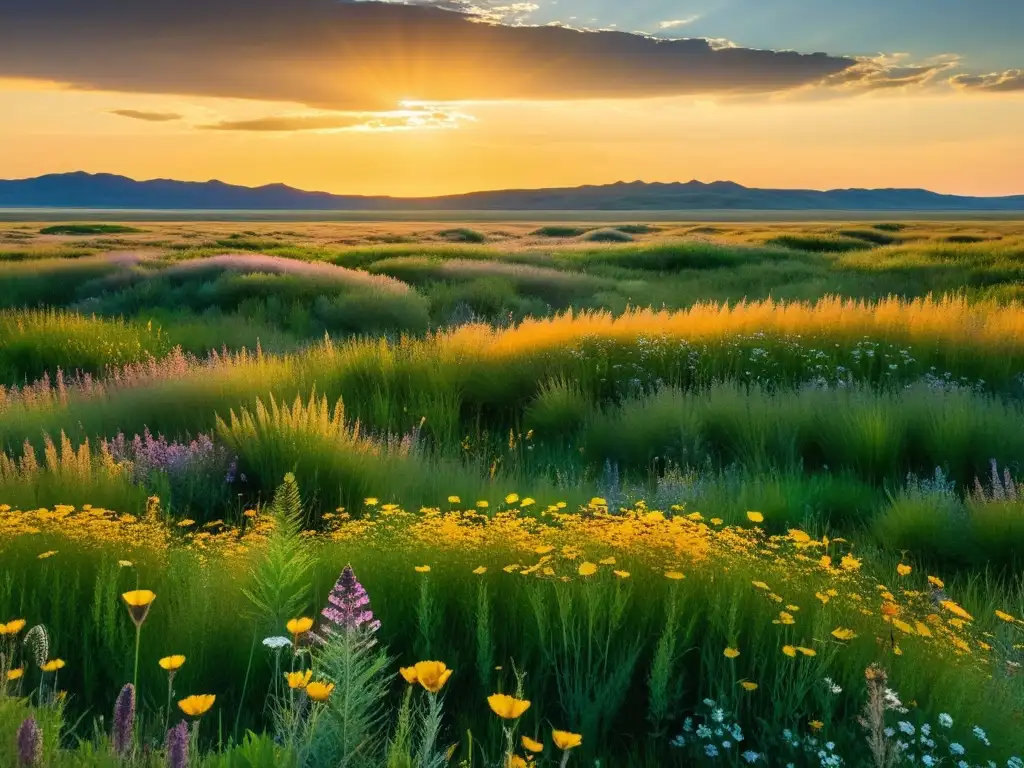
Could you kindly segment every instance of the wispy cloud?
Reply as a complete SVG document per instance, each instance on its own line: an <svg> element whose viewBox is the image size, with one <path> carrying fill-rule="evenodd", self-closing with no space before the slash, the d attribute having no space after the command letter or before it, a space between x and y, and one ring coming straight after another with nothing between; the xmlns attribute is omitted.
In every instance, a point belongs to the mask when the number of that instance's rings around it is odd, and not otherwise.
<svg viewBox="0 0 1024 768"><path fill-rule="evenodd" d="M119 109L111 111L111 114L142 121L155 122L165 122L181 120L183 116L181 114L171 113L143 111L131 109Z"/></svg>
<svg viewBox="0 0 1024 768"><path fill-rule="evenodd" d="M467 115L440 107L432 108L428 106L419 108L377 113L363 113L327 112L274 115L242 120L227 120L196 126L203 130L257 132L331 132L353 130L370 131L389 130L444 129L456 128L461 124L474 119Z"/></svg>
<svg viewBox="0 0 1024 768"><path fill-rule="evenodd" d="M955 87L964 90L991 92L1007 92L1024 91L1024 70L1018 69L1005 70L1007 71L979 75L959 74L949 79L949 83Z"/></svg>
<svg viewBox="0 0 1024 768"><path fill-rule="evenodd" d="M680 19L661 21L658 24L658 28L662 30L678 28L692 23L700 19L701 15L694 15Z"/></svg>

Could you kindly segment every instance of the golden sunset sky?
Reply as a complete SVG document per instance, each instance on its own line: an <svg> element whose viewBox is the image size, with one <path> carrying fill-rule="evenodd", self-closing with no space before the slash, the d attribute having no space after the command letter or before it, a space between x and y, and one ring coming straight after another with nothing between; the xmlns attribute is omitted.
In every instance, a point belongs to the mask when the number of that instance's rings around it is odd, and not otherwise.
<svg viewBox="0 0 1024 768"><path fill-rule="evenodd" d="M486 189L564 186L630 181L732 180L748 186L790 188L923 187L942 192L978 195L1024 194L1024 76L1007 25L1024 35L1024 2L978 0L970 28L954 15L947 23L921 22L904 41L896 33L922 4L901 0L841 4L827 0L725 0L618 3L581 0L517 3L444 0L406 4L325 0L93 0L0 0L0 178L19 178L74 170L255 185L280 182L301 188L353 194L430 195ZM964 7L952 0L936 0L936 6Z"/></svg>

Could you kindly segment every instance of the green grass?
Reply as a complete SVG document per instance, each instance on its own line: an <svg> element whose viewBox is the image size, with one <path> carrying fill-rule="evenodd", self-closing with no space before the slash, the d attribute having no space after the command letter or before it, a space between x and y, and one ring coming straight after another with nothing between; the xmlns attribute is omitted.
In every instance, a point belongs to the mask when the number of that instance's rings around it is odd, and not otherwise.
<svg viewBox="0 0 1024 768"><path fill-rule="evenodd" d="M138 228L115 224L61 224L45 227L39 230L40 234L47 235L93 235L116 234L135 234L145 231Z"/></svg>

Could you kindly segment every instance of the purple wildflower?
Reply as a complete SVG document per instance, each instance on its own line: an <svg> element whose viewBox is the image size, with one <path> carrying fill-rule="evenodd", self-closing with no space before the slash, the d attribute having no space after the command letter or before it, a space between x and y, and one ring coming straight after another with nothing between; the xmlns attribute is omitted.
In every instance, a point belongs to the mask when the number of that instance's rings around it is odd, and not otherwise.
<svg viewBox="0 0 1024 768"><path fill-rule="evenodd" d="M18 751L18 766L32 766L39 765L42 757L42 732L35 718L31 716L23 721L19 727L16 736Z"/></svg>
<svg viewBox="0 0 1024 768"><path fill-rule="evenodd" d="M168 730L165 742L168 768L185 768L188 764L189 741L188 724L183 720L176 726Z"/></svg>
<svg viewBox="0 0 1024 768"><path fill-rule="evenodd" d="M328 623L323 629L328 633L340 630L347 631L363 628L372 633L380 627L380 621L375 619L369 607L370 600L366 590L356 578L350 565L346 565L328 597L328 604L321 613Z"/></svg>
<svg viewBox="0 0 1024 768"><path fill-rule="evenodd" d="M133 684L129 683L124 686L116 699L113 716L112 743L115 754L119 756L124 756L131 751L133 737L135 714L135 689Z"/></svg>

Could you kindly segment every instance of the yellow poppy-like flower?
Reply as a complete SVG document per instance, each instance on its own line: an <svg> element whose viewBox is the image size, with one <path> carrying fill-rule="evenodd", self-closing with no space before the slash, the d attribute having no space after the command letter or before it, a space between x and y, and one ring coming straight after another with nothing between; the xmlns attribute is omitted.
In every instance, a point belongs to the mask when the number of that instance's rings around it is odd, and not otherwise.
<svg viewBox="0 0 1024 768"><path fill-rule="evenodd" d="M831 598L827 594L820 592L816 592L815 597L821 601L823 605L828 603Z"/></svg>
<svg viewBox="0 0 1024 768"><path fill-rule="evenodd" d="M812 657L816 656L816 651L813 649L799 646L795 649L805 656Z"/></svg>
<svg viewBox="0 0 1024 768"><path fill-rule="evenodd" d="M184 714L194 717L200 717L209 711L215 703L216 696L211 694L206 695L192 695L183 699L178 702L178 707Z"/></svg>
<svg viewBox="0 0 1024 768"><path fill-rule="evenodd" d="M431 568L429 565L423 565L419 566L414 566L414 570L419 573L425 573L430 572Z"/></svg>
<svg viewBox="0 0 1024 768"><path fill-rule="evenodd" d="M598 561L600 565L616 565L616 559L613 555L605 558Z"/></svg>
<svg viewBox="0 0 1024 768"><path fill-rule="evenodd" d="M710 522L714 525L722 525L724 521L720 518L715 517L710 519Z"/></svg>
<svg viewBox="0 0 1024 768"><path fill-rule="evenodd" d="M737 648L728 647L724 649L723 654L726 658L733 659L739 656L740 652Z"/></svg>
<svg viewBox="0 0 1024 768"><path fill-rule="evenodd" d="M567 503L564 501L560 501L555 504L556 509L564 509L567 507Z"/></svg>
<svg viewBox="0 0 1024 768"><path fill-rule="evenodd" d="M906 564L900 563L896 568L898 575L903 576L909 575L912 571L912 567Z"/></svg>
<svg viewBox="0 0 1024 768"><path fill-rule="evenodd" d="M853 629L839 627L831 631L832 636L839 640L848 641L856 637L856 633Z"/></svg>
<svg viewBox="0 0 1024 768"><path fill-rule="evenodd" d="M48 559L59 552L55 550L51 550L42 553L38 555L38 559Z"/></svg>
<svg viewBox="0 0 1024 768"><path fill-rule="evenodd" d="M435 661L421 661L414 665L415 673L418 681L428 692L436 694L441 690L452 674L452 670L448 669L443 662Z"/></svg>
<svg viewBox="0 0 1024 768"><path fill-rule="evenodd" d="M973 616L970 614L956 603L950 600L945 600L940 603L941 606L955 615L967 621L973 621Z"/></svg>
<svg viewBox="0 0 1024 768"><path fill-rule="evenodd" d="M399 671L401 675L407 683L414 684L418 682L418 678L415 666L411 666L409 667L401 667Z"/></svg>
<svg viewBox="0 0 1024 768"><path fill-rule="evenodd" d="M832 564L832 558L827 555L823 555L819 560L819 565L823 568L827 569L831 568Z"/></svg>
<svg viewBox="0 0 1024 768"><path fill-rule="evenodd" d="M493 712L504 719L513 720L518 718L530 707L531 703L529 700L520 700L505 694L494 694L488 697L488 703Z"/></svg>
<svg viewBox="0 0 1024 768"><path fill-rule="evenodd" d="M364 498L364 504L367 506L376 506L380 501L374 497Z"/></svg>
<svg viewBox="0 0 1024 768"><path fill-rule="evenodd" d="M529 751L534 753L538 753L542 751L544 746L541 742L536 741L527 736L523 735L521 738L521 742L524 748Z"/></svg>
<svg viewBox="0 0 1024 768"><path fill-rule="evenodd" d="M578 571L579 575L584 577L594 575L598 570L598 566L591 562L584 562L579 566Z"/></svg>
<svg viewBox="0 0 1024 768"><path fill-rule="evenodd" d="M518 755L512 754L507 761L507 768L527 768L528 764L524 758Z"/></svg>
<svg viewBox="0 0 1024 768"><path fill-rule="evenodd" d="M289 672L284 673L284 677L291 689L302 689L307 687L310 682L312 674L312 670L307 670L303 671Z"/></svg>
<svg viewBox="0 0 1024 768"><path fill-rule="evenodd" d="M1000 610L995 610L995 616L1003 621L1008 622L1014 622L1016 621L1015 617L1007 613Z"/></svg>
<svg viewBox="0 0 1024 768"><path fill-rule="evenodd" d="M752 586L758 589L765 590L769 590L770 588L768 584L762 581L752 581Z"/></svg>
<svg viewBox="0 0 1024 768"><path fill-rule="evenodd" d="M477 501L475 506L480 509L485 509L489 507L489 502L485 500Z"/></svg>
<svg viewBox="0 0 1024 768"><path fill-rule="evenodd" d="M927 626L927 625L920 621L916 621L915 624L915 628L918 634L924 637L932 637L932 632Z"/></svg>
<svg viewBox="0 0 1024 768"><path fill-rule="evenodd" d="M772 622L776 624L791 625L795 623L795 618L789 612L781 611L778 619Z"/></svg>
<svg viewBox="0 0 1024 768"><path fill-rule="evenodd" d="M761 523L764 521L764 517L762 513L755 511L748 511L746 514L749 521L756 523Z"/></svg>
<svg viewBox="0 0 1024 768"><path fill-rule="evenodd" d="M890 601L882 602L881 613L887 617L894 617L900 614L900 609L898 605Z"/></svg>
<svg viewBox="0 0 1024 768"><path fill-rule="evenodd" d="M623 579L630 578L631 574L630 572L622 570L614 570L613 573L616 577Z"/></svg>
<svg viewBox="0 0 1024 768"><path fill-rule="evenodd" d="M459 496L455 495L451 495L447 499L449 503L453 504L457 504L461 503L461 500Z"/></svg>
<svg viewBox="0 0 1024 768"><path fill-rule="evenodd" d="M515 493L511 493L506 496L504 500L506 504L513 504L519 501L519 496Z"/></svg>
<svg viewBox="0 0 1024 768"><path fill-rule="evenodd" d="M758 684L754 682L748 681L742 681L740 684L746 691L751 692L757 690Z"/></svg>
<svg viewBox="0 0 1024 768"><path fill-rule="evenodd" d="M607 502L605 498L599 497L593 497L589 502L589 506L596 507L602 507L607 506Z"/></svg>
<svg viewBox="0 0 1024 768"><path fill-rule="evenodd" d="M664 572L664 576L671 580L681 580L685 578L684 574L678 571L672 570Z"/></svg>
<svg viewBox="0 0 1024 768"><path fill-rule="evenodd" d="M334 683L325 683L317 681L308 683L305 690L308 697L314 701L319 702L324 702L329 698L335 687Z"/></svg>
<svg viewBox="0 0 1024 768"><path fill-rule="evenodd" d="M178 522L177 525L179 527L188 527L195 524L195 520L190 519L186 518Z"/></svg>
<svg viewBox="0 0 1024 768"><path fill-rule="evenodd" d="M825 726L823 722L817 720L813 720L808 723L809 727L815 730L819 730Z"/></svg>
<svg viewBox="0 0 1024 768"><path fill-rule="evenodd" d="M786 645L782 647L782 652L786 655L790 657L795 657L797 654L797 650L795 646L790 645Z"/></svg>
<svg viewBox="0 0 1024 768"><path fill-rule="evenodd" d="M939 589L944 589L944 582L937 577L929 575L927 578L928 582L933 586Z"/></svg>
<svg viewBox="0 0 1024 768"><path fill-rule="evenodd" d="M122 597L126 604L131 617L136 626L140 627L145 620L152 604L156 597L155 593L149 590L133 590L123 594Z"/></svg>
<svg viewBox="0 0 1024 768"><path fill-rule="evenodd" d="M296 637L310 631L315 621L310 617L292 618L286 623L286 628L289 633Z"/></svg>
<svg viewBox="0 0 1024 768"><path fill-rule="evenodd" d="M65 667L65 661L58 658L46 662L40 667L43 672L56 672Z"/></svg>
<svg viewBox="0 0 1024 768"><path fill-rule="evenodd" d="M171 672L178 671L185 662L187 658L183 655L172 655L159 659L158 663L160 667L166 671Z"/></svg>
<svg viewBox="0 0 1024 768"><path fill-rule="evenodd" d="M564 731L560 731L556 729L552 731L552 737L556 747L564 751L580 746L582 739L582 735Z"/></svg>
<svg viewBox="0 0 1024 768"><path fill-rule="evenodd" d="M0 624L0 635L11 635L16 634L22 630L26 624L25 619L14 619L4 624Z"/></svg>
<svg viewBox="0 0 1024 768"><path fill-rule="evenodd" d="M849 571L855 571L861 569L862 561L859 559L848 554L843 556L840 564L843 569Z"/></svg>
<svg viewBox="0 0 1024 768"><path fill-rule="evenodd" d="M522 508L530 506L536 504L536 500L530 497L526 497L521 500L519 506Z"/></svg>
<svg viewBox="0 0 1024 768"><path fill-rule="evenodd" d="M398 509L400 505L391 503L393 504L385 504L381 506L381 510L385 512L392 512Z"/></svg>
<svg viewBox="0 0 1024 768"><path fill-rule="evenodd" d="M6 676L8 681L14 681L20 678L24 675L24 669L20 667L8 671Z"/></svg>
<svg viewBox="0 0 1024 768"><path fill-rule="evenodd" d="M481 575L487 572L487 566L479 566L471 572L476 575Z"/></svg>

